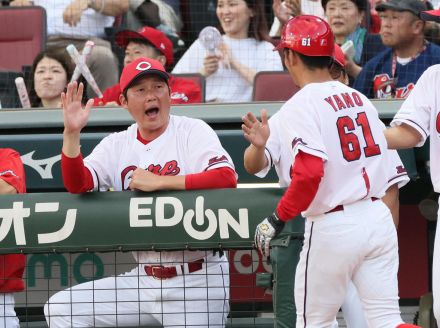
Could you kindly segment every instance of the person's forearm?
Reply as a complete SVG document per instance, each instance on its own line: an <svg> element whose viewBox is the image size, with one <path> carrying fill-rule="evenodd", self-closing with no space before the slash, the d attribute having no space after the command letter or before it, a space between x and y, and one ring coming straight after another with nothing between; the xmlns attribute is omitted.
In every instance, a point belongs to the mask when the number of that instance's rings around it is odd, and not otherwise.
<svg viewBox="0 0 440 328"><path fill-rule="evenodd" d="M17 192L17 190L11 185L2 179L0 179L0 194L16 194Z"/></svg>
<svg viewBox="0 0 440 328"><path fill-rule="evenodd" d="M352 61L351 60L351 64L346 65L346 68L347 74L353 78L355 78L358 76L362 69L362 67L361 67Z"/></svg>
<svg viewBox="0 0 440 328"><path fill-rule="evenodd" d="M80 133L72 133L64 132L63 135L63 142L62 151L66 157L74 158L77 157L80 153Z"/></svg>
<svg viewBox="0 0 440 328"><path fill-rule="evenodd" d="M183 175L179 176L158 176L157 181L158 185L156 189L157 190L185 190L185 177L186 176Z"/></svg>
<svg viewBox="0 0 440 328"><path fill-rule="evenodd" d="M256 74L255 70L252 69L246 66L234 59L231 60L231 65L233 69L234 69L251 85L253 85L255 76Z"/></svg>
<svg viewBox="0 0 440 328"><path fill-rule="evenodd" d="M422 140L422 136L420 135L418 131L406 124L401 124L401 125L386 129L384 132L387 143L389 149L400 149L411 148L415 146Z"/></svg>
<svg viewBox="0 0 440 328"><path fill-rule="evenodd" d="M245 151L244 158L244 166L246 171L250 174L255 174L259 172L265 168L268 164L268 161L265 154L265 149L264 147L260 148L258 148L251 144Z"/></svg>
<svg viewBox="0 0 440 328"><path fill-rule="evenodd" d="M88 5L89 3L89 8L91 8L100 13L104 15L111 16L119 16L127 12L129 8L130 2L130 0L89 0Z"/></svg>

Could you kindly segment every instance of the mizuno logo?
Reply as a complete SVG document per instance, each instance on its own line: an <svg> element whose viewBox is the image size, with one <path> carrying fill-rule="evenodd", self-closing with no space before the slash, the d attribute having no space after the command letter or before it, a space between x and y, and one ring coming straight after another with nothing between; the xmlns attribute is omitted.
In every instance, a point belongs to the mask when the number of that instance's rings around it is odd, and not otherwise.
<svg viewBox="0 0 440 328"><path fill-rule="evenodd" d="M53 179L52 169L53 165L61 159L61 155L57 155L52 157L38 160L32 158L35 151L31 152L26 154L22 156L21 157L23 164L31 167L36 171L38 172L42 179Z"/></svg>

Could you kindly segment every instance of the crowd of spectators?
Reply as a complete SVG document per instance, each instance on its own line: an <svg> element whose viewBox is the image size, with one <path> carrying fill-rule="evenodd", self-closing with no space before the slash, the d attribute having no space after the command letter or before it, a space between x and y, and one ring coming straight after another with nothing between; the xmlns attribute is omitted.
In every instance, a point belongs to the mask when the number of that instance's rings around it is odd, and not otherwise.
<svg viewBox="0 0 440 328"><path fill-rule="evenodd" d="M424 31L425 22L420 19L420 12L427 10L426 4L418 0L391 0L385 3L378 4L375 9L380 13L381 23L380 36L383 43L388 48L375 56L367 62L355 82L354 87L370 98L388 99L393 98L402 99L406 98L423 72L430 66L440 63L440 46L425 40Z"/></svg>
<svg viewBox="0 0 440 328"><path fill-rule="evenodd" d="M86 98L95 98L95 106L120 105L118 85L120 71L129 62L141 56L146 56L159 60L172 74L201 74L206 83L205 96L196 82L175 77L170 80L173 104L181 104L203 102L247 102L252 100L254 77L260 71L283 71L282 53L271 51L278 41L283 24L292 17L303 14L311 14L327 19L335 36L336 43L343 48L348 42L352 42L352 52L347 52L345 68L351 85L371 98L405 98L423 71L428 67L439 62L439 24L432 22L423 22L418 15L421 10L431 9L438 4L422 0L392 0L385 3L380 0L217 0L215 9L217 20L215 27L221 32L221 41L214 51L208 51L200 41L188 37L192 18L188 13L188 1L170 0L11 0L2 2L4 6L42 6L47 12L47 48L35 59L31 74L24 74L33 107L58 107L59 97L48 101L42 94L41 86L57 81L56 94L64 90L59 76L48 77L52 70L46 71L43 83L36 67L41 59L42 65L52 61L62 66L66 81L70 80L72 61L66 54L66 45L73 44L81 52L87 40L92 40L95 45L86 62L104 96L100 99L91 86L87 86Z"/></svg>
<svg viewBox="0 0 440 328"><path fill-rule="evenodd" d="M256 73L260 71L283 70L281 59L278 53L273 51L273 46L269 41L267 22L265 18L263 5L261 1L242 0L236 1L218 0L216 12L223 32L222 41L215 53L208 53L199 40L195 41L185 53L173 69L173 73L190 73L199 72L207 78L206 101L219 102L243 102L251 100L253 82Z"/></svg>

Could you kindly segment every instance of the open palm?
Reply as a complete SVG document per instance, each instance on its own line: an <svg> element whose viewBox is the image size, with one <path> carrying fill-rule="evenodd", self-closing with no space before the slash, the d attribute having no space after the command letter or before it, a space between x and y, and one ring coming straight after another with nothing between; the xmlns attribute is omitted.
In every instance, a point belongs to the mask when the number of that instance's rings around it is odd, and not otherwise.
<svg viewBox="0 0 440 328"><path fill-rule="evenodd" d="M84 87L82 83L73 82L68 84L66 92L61 94L62 105L63 109L64 125L65 131L69 133L81 131L84 126L86 125L90 114L90 110L93 104L93 99L89 100L84 108L81 103L81 100L83 95Z"/></svg>
<svg viewBox="0 0 440 328"><path fill-rule="evenodd" d="M267 111L262 109L261 114L261 122L257 119L253 113L249 112L242 118L243 123L242 125L242 129L244 133L244 137L252 144L257 148L261 148L265 146L270 134L268 122Z"/></svg>

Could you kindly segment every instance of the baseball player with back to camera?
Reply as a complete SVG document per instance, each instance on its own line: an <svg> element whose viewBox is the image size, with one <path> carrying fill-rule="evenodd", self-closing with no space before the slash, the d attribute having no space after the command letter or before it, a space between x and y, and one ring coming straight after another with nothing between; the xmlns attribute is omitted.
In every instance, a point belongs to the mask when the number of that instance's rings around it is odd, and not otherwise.
<svg viewBox="0 0 440 328"><path fill-rule="evenodd" d="M93 100L89 100L83 109L80 102L84 86L75 82L68 85L66 93L62 95L64 122L62 157L62 173L66 189L74 193L89 191L106 191L112 188L117 191L132 190L152 191L159 190L180 190L236 187L236 175L231 158L223 148L215 132L203 121L186 117L170 115L170 90L168 84L169 76L160 62L147 58L139 58L124 67L120 81L122 106L127 109L136 122L124 131L108 135L96 146L90 155L83 160L80 150L80 132L87 123ZM223 253L183 250L166 252L140 251L134 254L139 265L130 272L123 274L77 285L53 295L43 308L49 327L89 327L150 325L167 327L224 326L228 311L229 289L228 260Z"/></svg>
<svg viewBox="0 0 440 328"><path fill-rule="evenodd" d="M293 18L285 25L278 49L283 49L285 64L293 80L301 89L283 105L278 114L281 129L282 147L288 149L293 163L289 173L291 183L273 213L256 227L255 242L263 255L269 255L270 240L281 231L286 221L302 213L306 220L304 243L295 275L295 302L297 309L297 327L327 328L332 326L347 293L347 287L352 280L361 300L368 326L373 328L414 327L403 322L400 315L397 284L398 254L397 234L390 211L381 200L388 186L388 176L382 173L390 171L386 143L383 133L384 126L371 102L364 95L341 83L333 80L328 69L331 63L334 50L334 38L328 23L315 16L304 15Z"/></svg>
<svg viewBox="0 0 440 328"><path fill-rule="evenodd" d="M5 254L0 256L0 328L16 328L20 327L19 321L14 309L15 302L14 293L19 292L24 290L25 286L24 282L22 278L25 267L26 259L24 254ZM14 150L6 148L0 148L0 195L22 193L26 193L25 176L24 168L19 154Z"/></svg>
<svg viewBox="0 0 440 328"><path fill-rule="evenodd" d="M289 148L283 144L283 138L280 133L282 129L281 123L279 119L279 112L274 114L268 121L266 110L261 110L261 122L250 111L243 118L243 131L247 140L251 143L245 152L244 161L244 165L248 173L256 175L261 178L265 177L273 165L278 175L280 186L284 188L289 186L291 182L291 178L290 174L292 165L292 159ZM396 151L387 151L390 159L388 178L388 188L382 200L388 207L392 214L396 226L397 228L399 217L399 209L398 188L402 187L409 182L409 178L399 157ZM347 287L347 291L341 307L348 328L357 328L368 327L363 311L361 301L351 280ZM335 43L334 56L334 61L330 68L330 73L333 79L348 85L348 76L344 70L345 64L345 57L340 47ZM274 296L276 293L276 283L274 286ZM335 318L334 327L338 326ZM279 279L283 279L282 275Z"/></svg>
<svg viewBox="0 0 440 328"><path fill-rule="evenodd" d="M440 65L433 65L424 72L417 82L409 97L404 102L391 123L391 127L385 131L385 135L389 148L394 149L417 147L423 146L430 135L430 173L434 191L440 193L440 100L438 87L440 82ZM433 307L435 317L437 321L437 325L440 326L440 230L437 225L434 246L432 280L432 286L434 302ZM423 20L440 22L440 10L423 11L420 16Z"/></svg>

